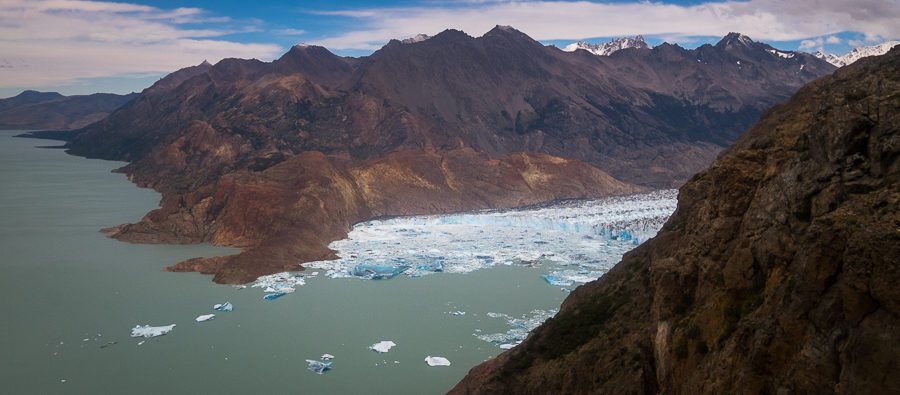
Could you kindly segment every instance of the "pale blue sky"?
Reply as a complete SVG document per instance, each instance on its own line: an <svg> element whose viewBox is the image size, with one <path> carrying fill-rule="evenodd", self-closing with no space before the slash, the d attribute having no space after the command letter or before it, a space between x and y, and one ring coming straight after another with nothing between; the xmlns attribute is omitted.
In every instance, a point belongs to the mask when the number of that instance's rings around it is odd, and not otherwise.
<svg viewBox="0 0 900 395"><path fill-rule="evenodd" d="M473 36L480 36L496 24L511 25L543 43L563 46L577 40L600 42L612 38L642 34L652 46L667 41L689 48L715 42L730 31L737 31L784 50L825 51L842 55L856 45L870 45L900 37L900 4L895 0L846 0L650 1L573 2L569 1L424 0L366 1L270 1L249 3L235 0L156 1L0 0L0 97L10 97L26 89L76 94L140 91L169 72L207 60L216 62L226 57L255 58L268 61L281 55L298 42L321 45L344 56L366 56L393 38L407 38L419 33L432 35L448 28L460 29Z"/></svg>

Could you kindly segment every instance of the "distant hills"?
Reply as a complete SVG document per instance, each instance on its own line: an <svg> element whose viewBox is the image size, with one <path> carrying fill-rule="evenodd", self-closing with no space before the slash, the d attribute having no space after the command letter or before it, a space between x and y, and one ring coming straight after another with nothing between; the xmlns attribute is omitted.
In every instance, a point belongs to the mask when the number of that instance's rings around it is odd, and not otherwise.
<svg viewBox="0 0 900 395"><path fill-rule="evenodd" d="M499 25L479 38L454 30L404 41L393 40L370 56L357 58L340 57L319 46L296 45L274 62L231 59L181 70L164 78L101 121L74 132L68 146L73 154L131 162L122 169L134 182L163 192L162 206L138 222L107 230L113 238L141 242L191 243L202 242L243 247L241 255L184 261L170 269L215 273L217 282L246 282L262 274L297 269L300 262L331 257L328 242L343 237L352 224L380 215L426 214L520 205L562 198L591 197L680 184L708 163L768 108L790 97L802 84L832 72L836 67L809 54L780 51L734 32L717 43L690 50L666 43L653 48L625 48L603 57L584 51L567 52L542 44L511 27Z"/></svg>
<svg viewBox="0 0 900 395"><path fill-rule="evenodd" d="M900 41L889 41L873 46L864 46L856 47L846 54L841 56L818 51L813 55L839 67L846 66L864 57L882 55L886 53L892 48L900 43Z"/></svg>
<svg viewBox="0 0 900 395"><path fill-rule="evenodd" d="M0 100L0 130L32 130L36 129L45 130L62 130L77 129L104 118L113 111L139 95L135 93L122 95L103 93L87 95L65 96L55 92L39 92L31 90L27 90L16 96Z"/></svg>

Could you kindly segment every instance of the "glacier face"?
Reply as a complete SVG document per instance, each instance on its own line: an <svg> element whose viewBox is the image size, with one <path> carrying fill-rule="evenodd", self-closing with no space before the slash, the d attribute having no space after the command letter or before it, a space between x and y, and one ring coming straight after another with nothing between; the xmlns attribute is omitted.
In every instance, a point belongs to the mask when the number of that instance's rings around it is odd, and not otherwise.
<svg viewBox="0 0 900 395"><path fill-rule="evenodd" d="M448 215L402 217L364 222L356 225L346 239L333 242L328 246L336 251L340 259L305 263L305 268L325 270L329 278L387 279L398 275L416 277L438 273L466 273L496 265L526 265L540 268L540 275L548 284L569 289L575 285L596 279L618 262L623 254L648 238L653 237L675 209L677 190L662 190L647 193L588 200L573 200L509 210L491 210Z"/></svg>

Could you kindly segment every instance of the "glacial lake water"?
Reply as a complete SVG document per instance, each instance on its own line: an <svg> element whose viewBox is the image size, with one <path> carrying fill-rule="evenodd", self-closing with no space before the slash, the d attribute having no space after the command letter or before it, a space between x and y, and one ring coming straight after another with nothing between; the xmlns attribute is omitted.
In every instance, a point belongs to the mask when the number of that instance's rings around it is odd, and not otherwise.
<svg viewBox="0 0 900 395"><path fill-rule="evenodd" d="M190 257L232 254L236 250L205 245L180 246L130 244L108 239L98 229L136 220L158 205L158 193L136 187L122 175L109 172L123 163L86 159L65 154L62 150L34 148L59 142L11 137L19 132L1 131L0 136L0 302L0 394L63 393L358 393L413 394L444 393L472 367L503 351L478 336L511 331L510 319L531 317L534 310L550 311L557 308L572 287L551 286L539 276L550 273L549 263L512 264L497 262L470 273L435 273L415 278L403 275L385 281L326 277L326 269L308 269L322 272L289 294L269 302L260 288L241 289L212 283L209 275L162 272L163 268ZM137 325L177 325L170 334L148 339L130 337L131 328ZM331 370L319 375L307 370L306 359L317 359L326 352L335 356ZM422 222L370 224L369 233L379 233L386 227L403 227L404 236ZM407 248L382 235L375 242L400 247L371 247L388 260L394 250ZM397 343L388 353L378 354L367 347L384 339ZM453 363L448 367L430 367L423 361L428 355L445 357ZM211 311L212 305L228 300L235 306L231 313ZM631 248L628 243L610 244L615 255ZM216 312L215 320L197 323L194 317ZM418 242L426 252L440 251Z"/></svg>

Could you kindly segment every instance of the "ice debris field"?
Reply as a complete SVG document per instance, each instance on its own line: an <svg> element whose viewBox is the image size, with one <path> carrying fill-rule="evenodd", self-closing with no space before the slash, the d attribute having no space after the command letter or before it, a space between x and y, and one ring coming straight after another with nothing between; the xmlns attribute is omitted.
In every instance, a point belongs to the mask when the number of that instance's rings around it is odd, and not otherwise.
<svg viewBox="0 0 900 395"><path fill-rule="evenodd" d="M413 278L438 273L467 273L496 265L522 265L539 266L544 269L540 277L550 285L568 287L597 279L619 261L623 254L648 238L653 237L675 209L677 190L662 190L641 194L586 200L574 200L510 210L491 210L451 215L402 217L364 222L356 225L346 239L333 242L328 246L338 252L338 260L305 263L305 268L325 271L326 277L383 280L403 275ZM282 282L272 282L274 275L263 278L254 286L264 287L272 295L291 291L302 282L303 278L284 278Z"/></svg>
<svg viewBox="0 0 900 395"><path fill-rule="evenodd" d="M386 280L399 276L414 278L441 273L468 273L498 265L522 265L535 268L535 279L569 292L579 284L597 279L621 259L623 254L657 233L676 207L677 190L662 190L639 194L588 200L573 200L507 210L489 210L450 215L402 217L364 222L356 225L346 239L333 242L328 246L338 252L338 260L305 263L306 271L294 273L287 272L259 277L250 287L263 289L265 300L273 300L292 293L312 278ZM524 340L529 332L554 315L558 310L535 310L520 317L490 312L485 316L506 321L511 329L501 333L473 333L477 338L503 349L510 349ZM167 334L175 328L173 324L164 326L138 325L132 329L132 337L150 338ZM306 360L310 371L321 374L331 369L333 355L325 354L318 360ZM396 343L386 340L370 345L369 349L379 353L387 353ZM443 357L429 356L424 360L428 366L450 366L450 361ZM227 302L213 305L215 311L232 312L233 304ZM211 320L216 314L203 314L194 319L199 322ZM466 311L449 311L453 316L466 316ZM238 284L237 289L248 288Z"/></svg>

